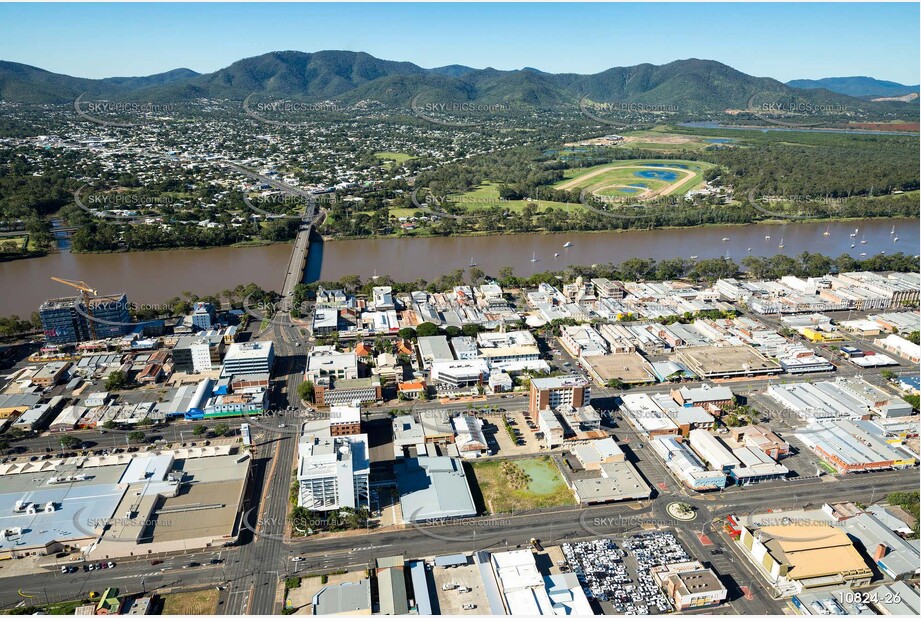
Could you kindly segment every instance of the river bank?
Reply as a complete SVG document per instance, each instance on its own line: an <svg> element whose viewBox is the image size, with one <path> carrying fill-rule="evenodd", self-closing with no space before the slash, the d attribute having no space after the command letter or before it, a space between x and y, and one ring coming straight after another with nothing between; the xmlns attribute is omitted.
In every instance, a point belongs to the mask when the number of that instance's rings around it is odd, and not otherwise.
<svg viewBox="0 0 921 618"><path fill-rule="evenodd" d="M455 269L468 269L472 263L489 274L496 274L502 266L511 266L521 277L574 265L618 263L634 257L660 260L677 257L700 259L728 256L739 263L746 255L768 256L780 253L794 257L805 251L836 257L844 253L852 255L903 252L913 256L919 252L918 219L873 219L832 222L752 224L614 232L542 233L495 236L467 236L408 238L379 238L317 242L311 246L305 280L339 280L343 275L356 274L366 279L375 275L389 275L396 281L430 280ZM43 257L0 263L0 286L13 292L0 297L0 315L28 316L46 299L70 295L71 289L51 281L50 276L83 281L104 293L126 292L133 303L156 303L188 291L200 295L213 294L249 281L267 290L280 291L291 252L291 242L260 246L95 254L53 253Z"/></svg>

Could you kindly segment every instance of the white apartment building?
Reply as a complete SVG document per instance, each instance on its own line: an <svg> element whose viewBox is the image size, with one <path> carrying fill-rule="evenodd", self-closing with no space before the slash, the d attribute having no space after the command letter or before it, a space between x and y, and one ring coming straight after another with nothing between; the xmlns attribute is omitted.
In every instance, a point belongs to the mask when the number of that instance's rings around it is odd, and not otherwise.
<svg viewBox="0 0 921 618"><path fill-rule="evenodd" d="M328 511L347 507L355 509L369 506L369 483L370 465L367 436L363 434L333 437L327 432L303 434L299 443L299 460L297 478L299 484L298 505L315 511Z"/></svg>

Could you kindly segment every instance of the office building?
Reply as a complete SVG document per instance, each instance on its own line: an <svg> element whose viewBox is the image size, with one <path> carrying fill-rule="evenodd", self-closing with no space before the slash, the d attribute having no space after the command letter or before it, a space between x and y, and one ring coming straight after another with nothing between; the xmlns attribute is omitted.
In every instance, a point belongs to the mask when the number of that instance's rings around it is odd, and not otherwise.
<svg viewBox="0 0 921 618"><path fill-rule="evenodd" d="M222 376L248 374L271 373L274 362L274 350L273 341L263 342L233 343L228 349L223 362Z"/></svg>
<svg viewBox="0 0 921 618"><path fill-rule="evenodd" d="M90 308L85 307L82 297L70 297L47 300L40 307L39 314L46 341L50 344L72 344L92 340L95 331L95 339L104 339L125 336L133 327L126 294L98 296L89 300Z"/></svg>
<svg viewBox="0 0 921 618"><path fill-rule="evenodd" d="M577 374L546 378L535 378L531 380L530 385L529 414L535 417L540 410L549 409L555 409L565 405L578 408L589 404L591 395L589 382Z"/></svg>

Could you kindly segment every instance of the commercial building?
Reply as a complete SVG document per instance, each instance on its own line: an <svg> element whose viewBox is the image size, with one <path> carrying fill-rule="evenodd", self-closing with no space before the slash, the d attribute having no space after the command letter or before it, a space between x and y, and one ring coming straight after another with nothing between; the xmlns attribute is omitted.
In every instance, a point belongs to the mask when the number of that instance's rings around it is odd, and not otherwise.
<svg viewBox="0 0 921 618"><path fill-rule="evenodd" d="M422 425L419 424L413 416L409 415L395 416L392 422L393 444L395 458L407 457L414 457L425 452L425 437Z"/></svg>
<svg viewBox="0 0 921 618"><path fill-rule="evenodd" d="M64 397L60 396L56 396L47 403L38 405L29 409L24 412L12 423L12 427L24 431L36 431L47 426L50 422L60 411L65 401Z"/></svg>
<svg viewBox="0 0 921 618"><path fill-rule="evenodd" d="M874 515L866 511L855 516L842 519L839 523L851 538L856 540L865 555L873 561L884 575L894 580L902 580L914 577L921 568L921 555L917 544L906 540L888 528Z"/></svg>
<svg viewBox="0 0 921 618"><path fill-rule="evenodd" d="M462 414L452 418L451 422L456 436L455 443L459 454L464 458L476 458L482 455L490 455L489 447L483 429L484 421L470 414Z"/></svg>
<svg viewBox="0 0 921 618"><path fill-rule="evenodd" d="M329 413L329 425L331 436L353 435L361 433L361 411L359 406L349 406L331 406Z"/></svg>
<svg viewBox="0 0 921 618"><path fill-rule="evenodd" d="M618 353L601 355L585 356L580 358L579 362L599 386L605 386L614 379L626 384L630 385L645 384L655 382L655 378L647 361L637 353Z"/></svg>
<svg viewBox="0 0 921 618"><path fill-rule="evenodd" d="M650 438L665 435L676 435L680 433L678 425L666 414L647 393L631 393L622 395L621 399L620 408L624 418L637 432Z"/></svg>
<svg viewBox="0 0 921 618"><path fill-rule="evenodd" d="M330 511L345 507L356 509L368 506L370 465L367 436L363 434L344 436L333 436L324 431L303 433L299 442L299 458L297 478L299 484L298 505L315 511Z"/></svg>
<svg viewBox="0 0 921 618"><path fill-rule="evenodd" d="M806 428L796 432L795 436L819 457L843 474L897 468L911 467L918 461L906 451L895 448L883 438L870 432L867 426L860 422L844 419L813 420Z"/></svg>
<svg viewBox="0 0 921 618"><path fill-rule="evenodd" d="M682 363L698 376L707 379L737 377L751 377L778 374L782 372L782 368L778 365L748 346L700 346L681 349L677 353L678 361Z"/></svg>
<svg viewBox="0 0 921 618"><path fill-rule="evenodd" d="M813 520L808 526L799 524L758 526L750 525L740 525L739 546L759 572L783 594L797 593L805 589L847 584L853 587L864 586L872 580L873 572L844 530L834 525L825 525Z"/></svg>
<svg viewBox="0 0 921 618"><path fill-rule="evenodd" d="M420 422L423 429L424 437L426 443L441 443L443 444L454 443L455 437L454 430L451 420L451 413L447 410L431 409L420 412Z"/></svg>
<svg viewBox="0 0 921 618"><path fill-rule="evenodd" d="M357 582L345 582L335 585L324 586L312 599L312 609L313 615L325 616L330 615L372 615L371 586L370 579L364 578Z"/></svg>
<svg viewBox="0 0 921 618"><path fill-rule="evenodd" d="M408 524L437 520L470 517L475 516L477 512L461 460L457 458L441 456L422 456L414 458L408 458L397 461L394 467L399 492L403 523Z"/></svg>
<svg viewBox="0 0 921 618"><path fill-rule="evenodd" d="M540 353L534 336L528 331L514 331L510 332L482 332L477 335L477 345L479 349L479 356L485 360L491 369L503 369L533 362L540 360Z"/></svg>
<svg viewBox="0 0 921 618"><path fill-rule="evenodd" d="M618 300L625 298L626 291L622 283L618 281L612 281L605 278L594 278L590 280L597 298L608 298Z"/></svg>
<svg viewBox="0 0 921 618"><path fill-rule="evenodd" d="M29 392L22 393L0 394L0 419L8 418L14 415L23 413L38 404L42 397L41 393Z"/></svg>
<svg viewBox="0 0 921 618"><path fill-rule="evenodd" d="M478 358L478 353L476 341L473 337L459 336L455 336L450 340L450 344L453 351L454 355L457 360L473 360Z"/></svg>
<svg viewBox="0 0 921 618"><path fill-rule="evenodd" d="M653 567L651 573L661 587L667 594L677 610L682 611L716 606L727 599L728 591L714 572L698 561L689 561Z"/></svg>
<svg viewBox="0 0 921 618"><path fill-rule="evenodd" d="M480 571L487 589L487 597L490 601L490 612L496 614L530 616L592 615L593 611L576 575L572 573L544 576L539 571L533 551L527 549L488 554L481 552L475 556L476 562L481 565ZM492 600L495 596L501 607L493 607Z"/></svg>
<svg viewBox="0 0 921 618"><path fill-rule="evenodd" d="M99 521L92 525L101 529L101 538L88 557L107 558L151 553L199 550L235 541L240 531L243 503L250 477L251 455L237 453L230 446L183 449L124 460L127 465L118 484L127 488L106 527Z"/></svg>
<svg viewBox="0 0 921 618"><path fill-rule="evenodd" d="M743 444L748 447L753 449L757 449L773 459L777 460L789 454L790 450L789 444L783 440L772 431L761 425L747 425L742 427L730 428L730 434L732 439Z"/></svg>
<svg viewBox="0 0 921 618"><path fill-rule="evenodd" d="M187 373L212 371L220 366L225 349L225 342L222 335L216 331L209 331L201 334L180 337L172 351L174 371Z"/></svg>
<svg viewBox="0 0 921 618"><path fill-rule="evenodd" d="M871 604L880 615L917 616L921 611L921 597L916 587L904 581L897 581L893 583L882 585L874 590L874 596L875 600L871 600Z"/></svg>
<svg viewBox="0 0 921 618"><path fill-rule="evenodd" d="M875 340L875 344L883 349L891 352L913 363L917 363L921 362L921 346L913 343L897 335L891 334L884 338Z"/></svg>
<svg viewBox="0 0 921 618"><path fill-rule="evenodd" d="M701 407L713 413L717 413L735 403L735 396L729 387L704 384L699 387L682 387L671 392L672 397L679 405L687 407L696 406Z"/></svg>
<svg viewBox="0 0 921 618"><path fill-rule="evenodd" d="M322 337L338 332L339 309L328 307L317 306L314 313L312 324L312 331L315 336Z"/></svg>
<svg viewBox="0 0 921 618"><path fill-rule="evenodd" d="M591 404L577 408L566 406L559 407L557 411L562 417L569 430L566 435L573 434L578 437L581 434L598 431L601 429L601 416Z"/></svg>
<svg viewBox="0 0 921 618"><path fill-rule="evenodd" d="M83 406L72 406L65 407L49 425L49 430L53 432L66 431L70 431L74 429L89 409Z"/></svg>
<svg viewBox="0 0 921 618"><path fill-rule="evenodd" d="M394 310L396 307L392 293L392 287L388 286L377 286L372 289L372 298L371 302L376 311L381 311Z"/></svg>
<svg viewBox="0 0 921 618"><path fill-rule="evenodd" d="M223 364L222 375L271 373L274 362L274 346L272 341L262 342L234 343L228 348Z"/></svg>
<svg viewBox="0 0 921 618"><path fill-rule="evenodd" d="M409 607L403 556L398 556L376 559L376 574L379 602L379 614L401 616L409 614Z"/></svg>
<svg viewBox="0 0 921 618"><path fill-rule="evenodd" d="M690 447L713 469L728 474L737 484L742 485L782 479L788 474L789 470L776 462L762 451L744 446L734 447L731 451L716 436L703 429L695 429L690 432L689 439Z"/></svg>
<svg viewBox="0 0 921 618"><path fill-rule="evenodd" d="M124 336L133 328L126 294L100 296L90 299L88 308L81 297L70 297L47 300L40 306L39 315L46 340L50 344L73 344L94 339L104 339Z"/></svg>
<svg viewBox="0 0 921 618"><path fill-rule="evenodd" d="M368 402L374 402L380 400L382 396L380 379L376 377L353 379L342 379L325 377L314 383L314 401L317 406L356 405Z"/></svg>
<svg viewBox="0 0 921 618"><path fill-rule="evenodd" d="M31 383L42 388L48 388L57 384L67 377L70 368L72 363L64 361L55 361L47 363L38 370L31 378Z"/></svg>
<svg viewBox="0 0 921 618"><path fill-rule="evenodd" d="M725 488L726 483L726 474L708 469L691 450L673 436L667 435L661 435L651 439L650 444L655 452L662 460L679 481L688 487L697 491L702 491Z"/></svg>
<svg viewBox="0 0 921 618"><path fill-rule="evenodd" d="M455 360L453 353L448 342L447 336L431 336L427 337L418 337L417 344L418 353L424 368L429 369L434 361L451 361Z"/></svg>
<svg viewBox="0 0 921 618"><path fill-rule="evenodd" d="M600 474L596 477L581 477L573 479L569 483L577 500L581 506L629 500L638 500L650 498L651 492L650 487L631 463L621 459L599 463L597 469Z"/></svg>
<svg viewBox="0 0 921 618"><path fill-rule="evenodd" d="M911 412L911 406L899 397L891 395L859 378L839 378L835 380L810 383L774 384L767 389L767 395L779 403L785 408L795 412L803 419L816 419L841 417L858 419L877 414L886 418L908 416Z"/></svg>
<svg viewBox="0 0 921 618"><path fill-rule="evenodd" d="M606 340L596 331L590 325L576 325L574 326L562 326L559 338L560 343L569 354L576 358L595 356L608 353L608 345Z"/></svg>
<svg viewBox="0 0 921 618"><path fill-rule="evenodd" d="M334 346L316 346L308 355L308 360L305 372L305 381L311 381L317 384L328 378L334 378L342 380L351 380L359 378L357 355L353 352L337 352Z"/></svg>
<svg viewBox="0 0 921 618"><path fill-rule="evenodd" d="M52 554L72 548L79 549L91 560L108 560L123 556L205 548L235 540L239 531L240 511L248 477L250 456L231 453L231 447L209 447L162 452L113 455L103 457L82 456L54 462L31 462L0 465L0 505L4 513L4 534L0 535L0 557L36 554Z"/></svg>
<svg viewBox="0 0 921 618"><path fill-rule="evenodd" d="M542 409L537 413L538 417L538 426L542 434L547 447L552 449L563 444L564 438L564 430L562 424L560 423L552 409Z"/></svg>
<svg viewBox="0 0 921 618"><path fill-rule="evenodd" d="M555 409L565 405L577 408L590 404L590 387L588 381L577 375L571 375L546 378L535 378L530 381L529 413L535 417L538 411L545 409Z"/></svg>
<svg viewBox="0 0 921 618"><path fill-rule="evenodd" d="M488 378L489 369L485 360L480 359L472 360L435 360L430 364L431 380L437 385L452 388L460 388L474 386L482 386Z"/></svg>

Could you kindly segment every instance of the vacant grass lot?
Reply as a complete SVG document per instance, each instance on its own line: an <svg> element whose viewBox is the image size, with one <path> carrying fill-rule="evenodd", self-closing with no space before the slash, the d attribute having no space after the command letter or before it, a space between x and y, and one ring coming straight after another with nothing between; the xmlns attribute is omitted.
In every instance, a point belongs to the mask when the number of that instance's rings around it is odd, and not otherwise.
<svg viewBox="0 0 921 618"><path fill-rule="evenodd" d="M194 615L196 614L211 615L216 613L219 592L213 589L199 591L174 593L165 596L162 615Z"/></svg>
<svg viewBox="0 0 921 618"><path fill-rule="evenodd" d="M526 488L519 488L513 485L512 480L503 471L502 460L476 461L471 465L486 507L490 513L504 513L575 504L574 497L550 457L543 456L530 459L516 460L509 462L532 478Z"/></svg>

